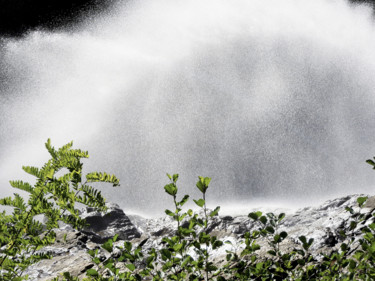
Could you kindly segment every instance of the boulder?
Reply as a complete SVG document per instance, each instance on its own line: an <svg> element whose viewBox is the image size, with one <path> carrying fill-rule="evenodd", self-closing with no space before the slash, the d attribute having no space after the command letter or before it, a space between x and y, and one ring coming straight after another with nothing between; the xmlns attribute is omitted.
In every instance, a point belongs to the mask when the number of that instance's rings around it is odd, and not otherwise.
<svg viewBox="0 0 375 281"><path fill-rule="evenodd" d="M85 219L89 226L82 229L82 232L88 236L90 240L96 243L103 243L118 234L118 239L123 240L130 240L136 238L138 238L142 235L139 231L125 214L123 210L116 204L112 203L107 203L108 212L107 213L99 212L94 208L87 208L82 212L80 216Z"/></svg>

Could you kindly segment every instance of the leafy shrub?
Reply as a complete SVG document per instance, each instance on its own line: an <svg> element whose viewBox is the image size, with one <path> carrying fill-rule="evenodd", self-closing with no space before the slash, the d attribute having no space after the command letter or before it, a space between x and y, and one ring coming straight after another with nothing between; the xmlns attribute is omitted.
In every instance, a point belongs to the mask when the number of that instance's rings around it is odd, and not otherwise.
<svg viewBox="0 0 375 281"><path fill-rule="evenodd" d="M241 252L227 251L227 264L218 269L210 258L210 251L221 247L224 243L206 231L211 217L217 215L219 207L208 214L205 198L210 178L199 177L197 187L202 193L202 198L194 201L203 211L201 216L191 210L183 212L182 207L190 198L186 194L181 200L177 200L178 187L176 183L179 175L168 176L172 182L163 188L173 199L175 206L175 211L165 210L166 214L172 217L176 222L176 236L162 238L165 246L158 250L153 248L145 254L141 247L134 248L130 242L125 242L123 247L119 247L123 254L118 258L110 258L102 264L96 256L98 251L91 252L96 264L110 270L110 275L105 277L97 271L92 269L87 280L207 280L216 280L220 281L229 280L374 280L375 264L375 233L374 214L361 211L368 197L361 197L357 198L358 208L357 212L352 208L346 208L351 214L350 229L339 234L347 240L341 246L339 251L334 251L314 257L309 250L315 240L302 236L298 238L300 246L290 251L282 252L279 245L287 238L288 234L284 231L278 231L278 226L285 217L284 213L279 214L255 212L249 214L249 218L256 222L257 228L244 234L243 242L245 247ZM265 239L269 245L268 255L264 256L257 254L261 248L257 241L261 238ZM119 262L125 262L128 272L122 272L115 266ZM110 252L113 252L113 241L101 246ZM356 240L358 230L363 233L363 238Z"/></svg>
<svg viewBox="0 0 375 281"><path fill-rule="evenodd" d="M255 222L257 227L250 232L245 233L243 239L244 249L240 251L227 251L227 265L217 268L210 257L210 251L220 248L224 243L215 236L207 232L210 218L218 214L219 207L209 213L206 207L206 192L211 179L200 177L197 186L202 193L202 198L194 201L203 211L195 213L190 209L183 213L182 207L190 198L186 194L181 200L177 199L178 188L177 186L178 174L172 176L168 175L171 181L163 188L174 199L175 211L165 210L166 214L174 219L176 223L175 235L163 238L162 249L153 248L147 252L143 251L141 246L135 247L129 242L124 242L124 247L118 247L122 254L116 258L110 258L103 263L97 258L98 250L90 252L100 270L91 269L88 273L90 280L212 280L222 281L227 280L373 280L374 274L375 224L368 221L374 220L374 216L369 213L360 212L368 198L360 196L357 200L359 209L355 211L351 208L346 209L352 214L349 231L340 233L347 241L341 245L341 250L315 257L308 251L314 240L301 235L298 239L300 246L290 251L282 252L280 246L288 235L285 231L278 231L279 225L286 215L283 213L279 214L255 212L249 214L249 218ZM261 248L257 241L261 238L269 243L269 249L266 256L257 254ZM113 253L115 238L106 243L101 247ZM121 272L117 266L118 262L124 262L128 270ZM364 234L363 238L357 241L355 232L361 230ZM100 273L105 267L109 273L104 276Z"/></svg>
<svg viewBox="0 0 375 281"><path fill-rule="evenodd" d="M12 215L8 215L5 211L0 214L0 280L22 280L28 278L21 275L28 266L42 259L49 258L49 254L38 252L41 248L54 242L55 236L53 229L58 227L59 221L69 224L77 229L82 227L86 224L79 216L79 212L76 207L76 203L105 210L105 200L99 191L90 186L90 182L107 182L115 186L119 186L119 181L115 176L96 172L87 174L83 182L82 170L83 164L80 159L89 157L87 152L77 149L72 149L73 143L69 143L58 149L53 148L49 139L45 145L51 157L41 168L24 166L23 170L37 179L34 186L26 182L20 181L10 181L11 187L27 192L29 196L27 201L20 195L14 192L14 197L0 199L1 205L14 207ZM43 214L46 222L44 226L35 218Z"/></svg>
<svg viewBox="0 0 375 281"><path fill-rule="evenodd" d="M197 213L190 209L184 212L183 207L189 199L188 194L178 199L178 174L167 175L170 181L163 189L174 201L174 210L165 210L166 214L174 220L176 227L174 234L163 238L159 248L142 249L142 243L137 246L126 240L121 247L116 245L117 235L103 244L101 248L111 253L116 250L116 254L103 261L99 257L99 249L88 251L97 267L86 270L87 280L104 281L127 280L215 280L220 281L233 280L375 280L375 214L363 210L367 197L357 197L358 208L346 208L351 215L348 229L339 233L343 240L340 249L314 256L309 252L314 240L303 236L298 237L298 247L291 250L283 250L280 246L288 236L287 232L279 230L279 226L285 216L284 212L280 214L253 212L248 215L257 227L245 233L242 240L243 246L242 251L226 250L226 265L218 267L211 257L211 252L222 247L228 241L222 241L212 234L212 218L218 214L220 207L216 207L213 211L208 210L206 204L206 195L211 179L206 177L200 177L196 185L203 197L193 201L201 209ZM58 150L53 149L48 140L46 147L52 157L42 168L24 167L25 171L37 177L37 182L34 187L29 184L18 181L11 182L12 186L31 193L27 204L17 193L13 198L3 198L1 204L15 207L12 216L0 213L1 271L0 280L21 280L23 270L31 264L43 258L47 258L49 254L37 254L37 250L55 241L53 229L58 226L57 221L63 221L78 228L84 225L74 204L79 203L105 210L104 199L100 193L86 184L97 181L112 183L115 187L119 183L118 179L105 173L89 173L84 184L81 179L82 165L79 159L87 157L87 152L71 149L71 143ZM46 229L33 218L42 213L47 217ZM260 239L268 242L267 254L260 255ZM70 172L60 177L56 177L56 173L65 167ZM61 277L65 280L79 280L66 272ZM125 270L120 270L119 263L125 264ZM368 163L375 167L375 162L368 159Z"/></svg>

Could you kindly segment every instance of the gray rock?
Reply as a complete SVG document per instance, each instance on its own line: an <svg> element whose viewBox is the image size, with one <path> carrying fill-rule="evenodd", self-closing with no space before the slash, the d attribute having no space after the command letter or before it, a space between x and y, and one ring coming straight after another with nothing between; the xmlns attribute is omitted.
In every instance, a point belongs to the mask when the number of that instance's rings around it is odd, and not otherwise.
<svg viewBox="0 0 375 281"><path fill-rule="evenodd" d="M82 278L86 269L94 266L87 252L88 249L99 249L99 244L119 233L119 240L115 244L119 246L123 245L124 240L132 240L134 246L140 245L146 254L150 248L159 249L163 247L162 242L162 237L174 235L176 230L176 222L169 217L154 219L149 219L134 215L130 216L136 225L132 224L130 220L116 204L110 204L108 214L99 213L91 208L82 213L82 217L87 219L91 226L81 232L64 228L57 231L56 243L42 250L49 251L54 257L50 260L45 260L28 268L26 272L30 276L30 280L49 280L63 272L67 271ZM299 245L298 237L302 235L315 240L310 249L310 253L319 259L319 254L323 252L328 253L333 250L337 250L345 239L339 235L340 231L349 229L350 213L344 209L350 207L358 211L356 200L360 195L353 195L327 201L322 205L315 207L308 207L295 211L287 211L285 218L276 231L286 231L289 235L280 246L281 251L289 251ZM245 214L240 216L215 216L209 224L208 231L223 241L229 241L217 250L211 250L210 257L214 263L219 266L224 264L227 250L240 252L244 246L242 242L244 233L256 229L258 225ZM367 224L373 222L372 212L374 214L375 197L371 197L365 207L361 211L369 214ZM270 246L264 238L257 241L261 246L261 250L257 252L260 257L267 255ZM104 250L100 250L99 255L103 261L107 259L112 255ZM359 228L354 232L355 239L359 239L362 234ZM118 249L112 253L113 257L120 255ZM260 208L261 212L266 213L271 210ZM276 214L280 211L275 209Z"/></svg>
<svg viewBox="0 0 375 281"><path fill-rule="evenodd" d="M89 226L82 229L82 232L86 234L90 239L92 241L98 243L103 243L117 234L119 235L118 239L125 240L129 240L140 237L142 235L138 230L132 223L129 218L125 214L123 210L116 204L112 203L107 203L108 211L105 213L96 211L94 208L87 208L81 213L81 217L85 219Z"/></svg>
<svg viewBox="0 0 375 281"><path fill-rule="evenodd" d="M47 260L43 260L29 267L24 273L24 275L28 275L30 281L45 281L50 280L62 273L68 271L73 275L81 278L85 276L85 271L94 266L91 257L87 252L86 244L87 240L87 236L80 232L75 230L62 230L59 229L55 230L56 236L56 240L55 244L43 248L40 252L49 252L54 258Z"/></svg>

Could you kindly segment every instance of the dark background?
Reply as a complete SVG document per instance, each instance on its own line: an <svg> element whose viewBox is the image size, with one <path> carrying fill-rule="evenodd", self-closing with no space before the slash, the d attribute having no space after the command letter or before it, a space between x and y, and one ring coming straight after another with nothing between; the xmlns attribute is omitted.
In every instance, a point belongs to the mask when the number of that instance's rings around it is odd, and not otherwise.
<svg viewBox="0 0 375 281"><path fill-rule="evenodd" d="M26 31L38 28L49 29L59 28L73 24L78 21L81 15L87 13L94 13L100 10L106 9L114 0L0 0L0 34L4 36L20 36Z"/></svg>
<svg viewBox="0 0 375 281"><path fill-rule="evenodd" d="M38 28L49 29L63 28L64 27L75 23L79 20L80 16L86 13L93 13L107 8L114 0L0 0L0 35L15 37L20 36L26 31ZM375 4L375 0L350 0L353 2L367 2L373 5Z"/></svg>

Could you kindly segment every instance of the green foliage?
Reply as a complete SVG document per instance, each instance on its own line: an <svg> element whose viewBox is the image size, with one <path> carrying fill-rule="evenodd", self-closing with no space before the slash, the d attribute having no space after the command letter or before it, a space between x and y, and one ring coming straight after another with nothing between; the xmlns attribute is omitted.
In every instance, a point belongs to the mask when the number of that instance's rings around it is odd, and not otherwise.
<svg viewBox="0 0 375 281"><path fill-rule="evenodd" d="M165 210L166 214L172 218L176 225L175 231L172 235L163 237L159 248L142 249L142 243L136 246L127 241L118 244L117 235L103 244L100 250L116 254L105 260L99 258L99 249L89 251L95 266L86 270L87 280L104 281L129 280L133 281L148 280L160 281L165 280L215 280L219 281L258 280L375 280L375 214L364 210L368 197L357 197L357 207L349 207L345 210L350 213L349 228L339 234L343 241L338 249L315 256L309 252L315 240L304 236L299 236L294 249L288 249L282 246L289 237L287 232L279 228L286 214L263 213L259 211L250 213L248 216L253 225L252 230L244 234L241 242L243 247L226 250L226 264L218 266L211 256L212 252L232 243L218 239L212 232L214 217L218 215L220 207L211 210L207 210L206 197L211 179L206 177L199 177L196 186L201 193L201 198L193 200L200 210L195 212L190 209L184 211L183 207L189 200L188 194L178 199L178 174L168 175L170 182L164 186L164 190L173 200L174 210ZM59 220L70 223L75 227L81 227L85 223L79 218L75 203L81 203L104 210L105 200L98 191L87 184L93 182L107 182L115 186L119 185L118 179L112 175L96 172L86 175L86 181L82 183L82 164L79 159L88 157L87 152L71 149L72 142L58 150L54 149L48 140L46 147L52 158L40 169L33 167L22 167L26 172L36 177L38 182L33 186L21 181L12 181L11 186L30 194L28 201L17 194L12 197L0 199L0 204L14 207L13 214L0 213L1 272L0 280L24 280L21 274L28 265L44 258L48 258L48 254L39 254L37 250L54 242L54 228ZM47 219L46 229L33 217L43 213ZM78 281L76 277L65 271L59 280ZM69 172L57 178L56 173L65 167ZM366 161L375 168L375 161ZM120 269L119 263L125 265Z"/></svg>
<svg viewBox="0 0 375 281"><path fill-rule="evenodd" d="M23 271L31 264L50 257L48 253L41 253L37 252L43 247L52 244L55 240L54 228L58 227L58 221L67 223L77 229L82 227L86 224L79 216L79 212L77 208L77 202L88 206L97 208L104 211L106 207L104 198L99 191L88 185L89 182L103 182L110 183L114 186L119 186L119 181L115 176L97 172L86 174L86 181L82 183L82 170L83 164L80 160L89 157L87 152L72 148L73 143L71 142L58 149L53 148L49 139L45 145L51 157L41 168L27 166L21 167L25 172L37 178L35 185L20 181L10 181L11 186L28 194L28 200L14 192L14 197L7 197L0 200L1 205L13 207L13 212L11 216L3 212L0 216L0 280L22 280L28 277L22 275ZM46 221L44 226L35 218L39 215L43 215ZM66 169L67 173L62 174Z"/></svg>
<svg viewBox="0 0 375 281"><path fill-rule="evenodd" d="M178 188L177 183L179 177L178 174L171 175L167 174L170 181L164 188L165 192L173 198L175 210L165 210L165 213L172 218L176 223L176 228L175 235L169 237L165 237L161 240L165 246L158 250L153 248L145 254L140 246L134 249L132 243L126 242L123 247L116 247L121 251L121 255L116 258L110 258L101 265L98 255L98 251L92 251L89 253L93 256L93 260L98 266L98 271L94 270L89 272L90 280L142 280L147 277L157 280L207 280L220 271L210 259L210 251L220 248L224 243L215 237L207 233L207 229L211 218L219 213L219 206L208 215L205 197L211 179L200 177L196 185L204 197L194 201L205 215L200 217L199 212L195 213L190 209L185 212L182 211L182 207L189 199L188 195L183 196L180 201L177 197ZM113 244L110 239L100 247L110 252L113 252ZM125 262L125 267L129 270L120 273L116 266L119 262ZM97 275L98 272L103 272L105 268L110 269L110 276ZM136 266L143 263L144 267Z"/></svg>
<svg viewBox="0 0 375 281"><path fill-rule="evenodd" d="M196 186L202 192L202 197L194 201L201 211L196 213L189 209L185 213L181 208L189 198L187 194L179 201L177 197L177 183L178 175L168 176L171 182L165 186L165 191L172 197L175 204L175 210L165 210L166 214L173 218L176 223L176 235L169 237L164 237L160 249L151 248L148 252L143 252L141 245L134 249L132 243L126 242L124 247L119 247L122 253L120 258L111 258L102 264L97 257L98 251L92 252L93 259L99 267L109 268L111 272L110 276L105 277L101 274L102 270L93 270L88 280L213 280L221 281L252 280L375 280L375 219L373 215L361 211L367 199L363 196L357 199L358 209L348 208L352 218L349 231L340 234L347 238L341 245L340 250L322 254L315 257L309 252L315 240L302 236L298 237L298 247L291 250L282 250L282 244L288 237L287 232L279 230L280 224L285 217L284 213L276 215L272 213L252 212L248 216L255 224L251 232L244 233L242 242L244 246L242 250L227 250L226 264L219 267L215 264L210 255L212 251L231 243L222 241L208 231L211 217L217 215L219 211L219 206L208 215L205 196L211 179L200 177ZM267 255L260 254L260 241L266 241L268 245ZM127 271L121 273L115 265L119 262L125 262ZM359 228L363 234L363 238L355 241L355 233ZM112 252L111 240L101 246Z"/></svg>

